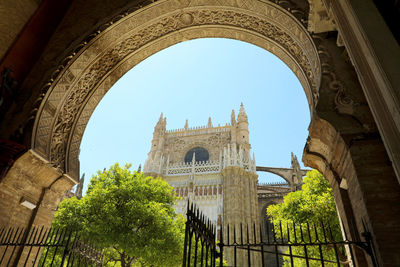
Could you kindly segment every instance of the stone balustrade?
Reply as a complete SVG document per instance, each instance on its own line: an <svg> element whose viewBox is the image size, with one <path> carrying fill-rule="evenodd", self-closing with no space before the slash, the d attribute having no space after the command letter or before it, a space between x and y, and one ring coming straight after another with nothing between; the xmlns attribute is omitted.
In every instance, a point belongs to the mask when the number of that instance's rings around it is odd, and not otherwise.
<svg viewBox="0 0 400 267"><path fill-rule="evenodd" d="M237 159L231 158L228 160L207 161L187 162L181 162L174 164L169 164L167 160L167 162L158 161L147 163L144 168L143 172L148 173L158 173L164 176L176 176L196 174L209 174L218 173L222 171L225 167L230 166L239 166L243 168L247 171L253 172L257 171L256 170L255 160L251 160Z"/></svg>

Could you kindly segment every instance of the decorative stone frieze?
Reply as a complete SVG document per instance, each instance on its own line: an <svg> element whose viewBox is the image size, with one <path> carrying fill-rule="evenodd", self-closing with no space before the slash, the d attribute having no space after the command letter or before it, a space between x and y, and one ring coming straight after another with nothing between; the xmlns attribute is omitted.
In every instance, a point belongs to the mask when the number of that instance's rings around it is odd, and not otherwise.
<svg viewBox="0 0 400 267"><path fill-rule="evenodd" d="M250 42L265 48L275 54L288 64L297 76L305 89L312 110L318 98L318 89L320 77L319 59L312 41L306 30L293 15L272 3L253 0L244 5L238 6L230 1L222 1L218 5L213 1L191 2L193 3L166 1L159 1L129 15L125 14L118 20L108 26L107 30L99 33L90 42L86 43L66 60L66 64L46 86L49 90L42 103L34 126L33 147L42 156L49 159L53 165L65 171L78 180L79 174L78 156L80 143L87 121L100 99L117 79L141 60L169 45L188 39L203 37L220 37L233 38Z"/></svg>

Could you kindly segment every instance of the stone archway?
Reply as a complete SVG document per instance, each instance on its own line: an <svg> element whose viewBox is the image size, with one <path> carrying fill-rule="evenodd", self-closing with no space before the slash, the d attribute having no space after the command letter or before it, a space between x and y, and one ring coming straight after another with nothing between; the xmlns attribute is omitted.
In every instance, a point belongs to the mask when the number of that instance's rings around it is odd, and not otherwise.
<svg viewBox="0 0 400 267"><path fill-rule="evenodd" d="M217 4L211 0L198 3L167 1L159 1L126 16L114 23L90 42L77 54L71 60L52 82L37 115L32 136L32 149L48 160L55 167L75 178L79 177L79 165L78 158L80 142L86 125L97 104L112 85L125 73L145 58L169 46L185 40L206 37L217 37L237 39L257 45L275 54L289 66L298 78L304 88L312 114L317 102L321 73L318 53L311 37L305 28L292 14L275 4L256 0L243 3L224 1Z"/></svg>
<svg viewBox="0 0 400 267"><path fill-rule="evenodd" d="M238 39L257 45L275 54L289 66L303 85L310 107L312 122L310 126L310 136L303 158L307 165L316 167L327 177L335 191L335 198L348 235L359 239L364 221L374 236L380 262L395 265L400 263L394 252L400 250L398 245L400 221L400 189L394 170L398 163L394 160L398 146L396 142L396 129L391 122L397 113L390 117L385 109L397 111L391 105L381 104L377 88L388 88L374 85L370 80L377 79L368 69L374 64L363 64L369 54L361 55L364 51L358 48L360 33L353 41L352 32L344 30L360 27L355 23L348 27L347 22L354 17L340 13L345 1L330 1L341 32L338 37L331 33L311 36L301 23L304 16L297 17L297 10L288 11L276 4L284 6L291 1L224 0L183 1L163 0L148 5L135 7L135 12L124 13L102 26L75 49L73 53L64 60L42 91L45 95L37 113L32 136L31 150L17 160L1 183L4 199L12 195L13 207L12 213L19 213L19 196L32 195L39 209L32 212L29 224L48 221L56 205L57 196L77 182L79 167L78 155L81 137L91 114L99 101L116 80L142 60L166 47L185 40L204 37L218 37ZM32 68L35 75L42 71L50 71L56 63ZM341 40L340 35L347 38L346 49L338 49L336 42ZM388 149L384 148L382 139L386 138ZM348 189L340 187L343 181L347 183ZM363 264L362 255L357 255L357 260ZM371 115L370 107L374 111L375 121ZM358 81L363 81L363 92ZM374 92L373 97L368 96L367 92ZM35 96L28 100L35 103ZM376 124L381 126L378 132ZM352 64L356 66L357 74ZM365 100L366 95L370 104Z"/></svg>

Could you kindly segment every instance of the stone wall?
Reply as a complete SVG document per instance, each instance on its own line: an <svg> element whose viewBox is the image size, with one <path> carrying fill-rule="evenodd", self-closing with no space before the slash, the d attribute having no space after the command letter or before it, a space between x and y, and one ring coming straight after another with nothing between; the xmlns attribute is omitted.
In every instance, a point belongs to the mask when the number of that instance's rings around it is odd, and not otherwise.
<svg viewBox="0 0 400 267"><path fill-rule="evenodd" d="M230 240L234 240L233 228L235 227L237 241L239 241L239 230L242 224L245 235L244 243L246 240L246 230L247 224L250 228L254 224L259 225L259 215L257 195L257 182L258 176L254 173L245 171L242 167L231 166L226 168L221 172L224 178L223 182L224 188L224 206L223 223L225 228L223 232L227 232L226 228L228 224L230 228ZM237 261L237 266L247 266L247 256L246 252L242 250L238 250ZM259 253L252 253L251 258L252 266L260 266L261 260ZM224 252L229 265L232 265L233 253L233 249L225 249ZM253 237L251 234L249 241L254 242Z"/></svg>
<svg viewBox="0 0 400 267"><path fill-rule="evenodd" d="M0 4L0 37L0 59L4 56L22 29L36 10L38 7L41 0L2 0Z"/></svg>
<svg viewBox="0 0 400 267"><path fill-rule="evenodd" d="M0 184L0 226L28 227L29 228L34 225L41 226L49 226L51 222L57 206L62 195L74 185L74 181L70 178L52 167L31 150L27 152L16 161L3 179ZM32 210L20 204L25 201L33 204Z"/></svg>

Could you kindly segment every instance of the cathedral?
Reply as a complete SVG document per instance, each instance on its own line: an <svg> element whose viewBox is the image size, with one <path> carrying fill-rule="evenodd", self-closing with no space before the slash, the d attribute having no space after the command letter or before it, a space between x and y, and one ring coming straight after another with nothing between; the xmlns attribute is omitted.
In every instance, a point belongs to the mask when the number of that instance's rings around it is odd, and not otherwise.
<svg viewBox="0 0 400 267"><path fill-rule="evenodd" d="M302 183L302 177L306 174L306 170L301 169L296 156L292 154L291 168L257 167L254 154L252 155L249 140L248 118L242 103L237 118L233 109L231 115L231 122L223 126L213 126L210 117L207 125L203 126L190 128L187 120L183 129L166 130L166 118L161 115L154 129L150 152L143 168L143 173L156 177L161 177L171 185L179 199L175 206L176 211L182 215L186 215L188 200L196 205L211 222L217 226L217 232L228 225L238 227L242 224L257 225L261 222L263 233L266 237L265 223L269 223L266 214L266 209L269 205L283 202L283 196L292 191L299 189ZM274 184L259 184L256 171L265 171L281 176L286 182ZM239 266L245 266L247 260L243 252L238 252ZM267 254L264 259L270 264L276 260ZM253 262L260 264L260 257L254 254L252 258ZM232 257L232 251L227 250L226 258L229 262Z"/></svg>
<svg viewBox="0 0 400 267"><path fill-rule="evenodd" d="M214 224L220 226L222 221L226 223L236 223L246 220L250 222L258 222L257 189L257 179L255 157L251 156L249 140L248 119L242 103L237 117L232 109L231 122L223 126L213 126L210 117L207 126L189 128L187 120L184 129L166 130L166 119L162 113L155 127L150 151L143 169L144 173L154 176L161 176L169 183L180 198L176 205L176 209L180 214L185 214L188 199L196 204Z"/></svg>
<svg viewBox="0 0 400 267"><path fill-rule="evenodd" d="M80 172L79 154L81 141L87 124L95 108L114 83L132 68L150 56L177 43L198 38L229 38L253 44L272 53L284 62L294 73L303 87L310 110L311 120L301 159L305 166L319 170L331 184L345 235L354 240L363 240L365 231L370 231L378 266L400 266L400 126L400 32L397 21L400 15L400 1L352 0L290 0L286 1L230 0L196 0L190 1L156 0L118 0L108 1L86 0L9 0L0 2L0 134L0 225L32 228L38 225L49 225L61 196L79 182ZM211 121L207 127L166 132L164 117L157 126L146 169L178 184L176 190L185 198L186 191L200 205L200 198L219 203L220 209L209 215L213 220L234 221L237 217L246 216L246 220L257 220L256 211L243 209L242 202L251 203L256 201L249 192L255 188L257 178L249 151L247 121L244 110L232 119L231 124L223 127L212 127ZM354 254L356 266L374 266L366 252L357 249ZM291 176L292 170L280 171L294 181L289 190L295 189L298 175ZM260 108L260 113L268 124L268 114ZM237 190L249 182L244 191ZM171 146L179 147L173 154ZM187 173L178 176L184 169Z"/></svg>

